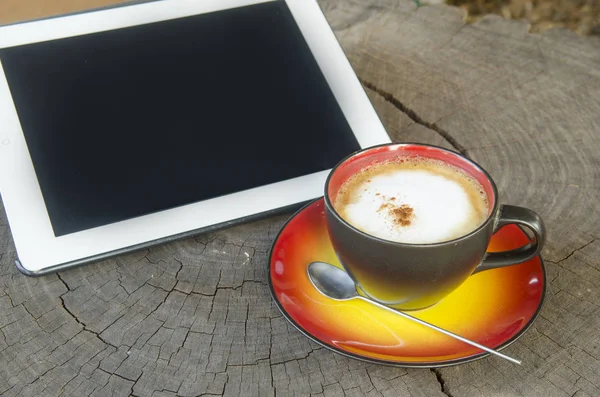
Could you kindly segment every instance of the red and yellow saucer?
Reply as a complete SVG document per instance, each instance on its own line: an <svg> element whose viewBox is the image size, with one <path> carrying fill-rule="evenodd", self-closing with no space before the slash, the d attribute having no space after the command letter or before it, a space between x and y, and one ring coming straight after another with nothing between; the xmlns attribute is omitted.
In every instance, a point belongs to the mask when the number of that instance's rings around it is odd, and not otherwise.
<svg viewBox="0 0 600 397"><path fill-rule="evenodd" d="M375 363L409 367L436 367L458 364L485 357L488 353L360 300L338 301L326 297L316 290L308 278L307 265L314 261L326 262L342 268L328 238L323 199L318 199L305 207L293 216L282 229L273 246L270 257L269 281L272 295L283 315L301 332L314 341L336 352L354 358ZM457 289L436 305L410 314L491 348L501 349L512 343L530 327L538 314L544 300L546 281L544 266L539 256L527 262L500 269L485 271L472 276ZM516 248L529 242L528 236L516 225L508 225L494 235L488 248L490 252Z"/></svg>

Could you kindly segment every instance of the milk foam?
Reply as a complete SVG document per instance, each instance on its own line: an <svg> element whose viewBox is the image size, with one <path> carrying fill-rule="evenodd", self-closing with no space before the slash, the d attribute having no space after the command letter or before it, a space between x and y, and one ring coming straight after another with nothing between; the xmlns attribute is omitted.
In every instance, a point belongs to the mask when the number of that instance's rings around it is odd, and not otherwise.
<svg viewBox="0 0 600 397"><path fill-rule="evenodd" d="M388 169L381 173L372 172L361 181L349 187L351 191L346 193L345 202L337 209L341 216L352 225L365 232L383 239L406 243L431 243L451 240L466 234L477 228L487 217L488 209L487 200L480 185L462 172L442 165L443 172L436 172L435 167L412 167L399 165L397 170Z"/></svg>

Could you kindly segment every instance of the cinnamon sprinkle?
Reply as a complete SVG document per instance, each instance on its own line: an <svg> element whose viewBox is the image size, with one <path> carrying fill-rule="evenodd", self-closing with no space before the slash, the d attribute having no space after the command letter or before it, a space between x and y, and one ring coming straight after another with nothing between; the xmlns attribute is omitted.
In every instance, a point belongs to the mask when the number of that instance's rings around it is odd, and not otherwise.
<svg viewBox="0 0 600 397"><path fill-rule="evenodd" d="M383 210L388 209L390 214L393 218L394 223L405 227L411 225L414 214L414 209L407 204L403 204L399 206L395 206L389 203L384 203L380 205L377 211L380 212Z"/></svg>
<svg viewBox="0 0 600 397"><path fill-rule="evenodd" d="M381 204L381 205L378 209L377 211L379 212L386 208L390 207L390 204L384 203L385 204Z"/></svg>
<svg viewBox="0 0 600 397"><path fill-rule="evenodd" d="M406 204L402 204L400 207L396 207L390 210L390 212L394 218L395 223L399 224L401 226L409 226L414 213L414 209Z"/></svg>

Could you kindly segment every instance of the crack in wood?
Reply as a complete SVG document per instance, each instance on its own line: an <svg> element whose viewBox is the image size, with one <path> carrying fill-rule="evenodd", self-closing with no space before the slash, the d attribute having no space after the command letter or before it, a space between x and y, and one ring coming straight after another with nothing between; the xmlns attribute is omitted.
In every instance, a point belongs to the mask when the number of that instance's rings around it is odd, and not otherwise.
<svg viewBox="0 0 600 397"><path fill-rule="evenodd" d="M409 108L405 105L397 98L392 94L383 90L372 83L365 80L359 77L359 81L362 83L364 87L371 89L403 113L407 115L412 121L429 129L435 132L443 138L456 150L464 156L468 157L467 148L460 143L446 131L440 127L435 123L428 122L417 115L415 111Z"/></svg>
<svg viewBox="0 0 600 397"><path fill-rule="evenodd" d="M250 304L249 301L246 305L246 315L244 323L244 342L246 346L248 343L248 324L250 309Z"/></svg>
<svg viewBox="0 0 600 397"><path fill-rule="evenodd" d="M220 396L223 396L225 393L226 387L229 382L229 374L226 372L218 372L220 373L215 373L215 375L222 374L224 374L226 378L222 388L221 392L219 395L215 395L211 393L203 393L197 396L198 397Z"/></svg>
<svg viewBox="0 0 600 397"><path fill-rule="evenodd" d="M71 291L71 289L68 285L62 278L58 272L57 274L58 279L64 284L68 291L60 295L59 297L62 307L77 323L82 326L84 330L91 333L97 337L101 342L118 350L118 347L108 342L101 337L99 333L93 330L88 329L85 323L84 323L72 312L67 307L64 300L63 296L67 293Z"/></svg>
<svg viewBox="0 0 600 397"><path fill-rule="evenodd" d="M369 391L369 392L374 389L376 389L375 384L373 381L373 380L369 371L367 367L365 370L365 374L366 373L372 388Z"/></svg>
<svg viewBox="0 0 600 397"><path fill-rule="evenodd" d="M33 385L38 382L49 372L60 366L57 366L55 365L45 371L41 374L37 376L34 380L24 385L21 390L25 389L28 386Z"/></svg>
<svg viewBox="0 0 600 397"><path fill-rule="evenodd" d="M173 390L164 388L160 390L156 390L155 392L159 392L160 393L164 392L168 392L177 394L178 392L178 390Z"/></svg>
<svg viewBox="0 0 600 397"><path fill-rule="evenodd" d="M178 259L174 257L173 256L173 260L174 260L179 264L179 268L176 273L174 277L175 281L175 286L176 286L178 279L179 274L183 267L183 262Z"/></svg>
<svg viewBox="0 0 600 397"><path fill-rule="evenodd" d="M15 308L16 307L8 291L6 291L6 295L8 298L11 305L11 307ZM5 326L8 325L7 323Z"/></svg>
<svg viewBox="0 0 600 397"><path fill-rule="evenodd" d="M174 287L170 290L168 290L158 285L154 285L150 283L153 280L148 280L142 284L142 286L146 285L160 290L168 294L172 293L173 292L179 292L185 294L185 292L175 289L175 287Z"/></svg>
<svg viewBox="0 0 600 397"><path fill-rule="evenodd" d="M449 397L453 397L451 393L449 391L445 381L439 368L431 368L430 370L435 376L440 386L442 393Z"/></svg>
<svg viewBox="0 0 600 397"><path fill-rule="evenodd" d="M39 315L41 316L36 317L29 311L25 305L26 304L21 304L21 305L27 314L28 314L37 322L38 319L46 313Z"/></svg>
<svg viewBox="0 0 600 397"><path fill-rule="evenodd" d="M111 375L122 379L126 381L133 382L132 387L132 391L133 389L133 387L141 377L143 373L143 370L142 372L138 377L137 379L131 379L126 377L122 375L117 374L116 372L109 372L99 367L97 369L111 376Z"/></svg>
<svg viewBox="0 0 600 397"><path fill-rule="evenodd" d="M558 265L571 257L577 252L582 250L593 243L599 239L595 238L594 239L580 247L575 249L569 254L563 258L555 262L552 262Z"/></svg>
<svg viewBox="0 0 600 397"><path fill-rule="evenodd" d="M160 263L161 261L165 262L162 259L156 262L150 259L148 256L151 252L150 250L146 250L146 253L142 259L144 259L144 258L150 263L156 265Z"/></svg>
<svg viewBox="0 0 600 397"><path fill-rule="evenodd" d="M269 320L270 332L268 333L269 337L269 352L268 356L270 375L271 380L270 385L273 391L275 397L277 393L274 383L274 372L273 374L274 366L271 362L272 358L273 348L273 340L272 323L272 319Z"/></svg>
<svg viewBox="0 0 600 397"><path fill-rule="evenodd" d="M8 394L8 392L9 392L17 386L19 384L16 384L12 386L8 389L1 392L3 393L2 395ZM22 388L21 389L22 391Z"/></svg>
<svg viewBox="0 0 600 397"><path fill-rule="evenodd" d="M203 241L199 240L206 236L202 234L201 235L193 237L193 240L197 243L204 246L203 249L204 250L197 254L200 255L201 255L209 244L210 244L217 240L221 239L221 236L218 235L213 237L213 238L206 242L201 242Z"/></svg>
<svg viewBox="0 0 600 397"><path fill-rule="evenodd" d="M55 351L64 346L84 331L82 328L81 330L63 343L59 344L55 347L49 352L48 351L47 355L49 358ZM99 353L105 350L103 348L103 350L99 352Z"/></svg>
<svg viewBox="0 0 600 397"><path fill-rule="evenodd" d="M8 322L1 327L0 330L16 323L21 320L21 317L19 317L14 319L13 320L13 321ZM24 310L27 312L24 306L22 304L19 306L23 306ZM13 308L16 307L18 306L13 306Z"/></svg>
<svg viewBox="0 0 600 397"><path fill-rule="evenodd" d="M316 347L318 348L314 348L305 355L300 357L297 357L290 359L282 361L272 362L271 357L268 358L269 362L270 362L271 366L276 365L285 364L293 362L297 362L301 360L305 360L309 358L312 354L322 349L321 347ZM261 359L257 361L264 360L266 359Z"/></svg>
<svg viewBox="0 0 600 397"><path fill-rule="evenodd" d="M230 291L238 291L244 287L244 285L251 283L257 284L261 286L268 286L268 284L261 280L248 279L243 281L240 285L233 287L223 287L217 286L214 293L206 293L198 292L194 291L186 292L175 287L170 291L168 291L163 288L159 287L149 284L150 286L158 288L166 292L178 292L183 294L187 296L196 295L207 297L215 297L220 290L223 291L229 290Z"/></svg>
<svg viewBox="0 0 600 397"><path fill-rule="evenodd" d="M26 384L21 390L28 386L32 386L36 383L41 381L49 372L55 370L64 366L68 361L60 365L55 365L45 371L41 374L37 376L34 380ZM72 372L72 377L66 380L64 385L62 389L74 379L77 377L78 373ZM87 364L100 354L110 347L106 347L101 350L88 359ZM78 333L64 343L58 346L49 353L48 352L48 357L56 350L60 347L65 345L77 335L80 333ZM107 372L99 368L99 362L95 369L99 369L104 372Z"/></svg>
<svg viewBox="0 0 600 397"><path fill-rule="evenodd" d="M262 359L258 359L253 362L249 363L237 364L226 364L226 369L231 368L246 368L256 366L260 364L261 363L266 363L270 364L270 359L268 358L260 358ZM226 375L227 371L223 372L218 372L214 374L222 374Z"/></svg>

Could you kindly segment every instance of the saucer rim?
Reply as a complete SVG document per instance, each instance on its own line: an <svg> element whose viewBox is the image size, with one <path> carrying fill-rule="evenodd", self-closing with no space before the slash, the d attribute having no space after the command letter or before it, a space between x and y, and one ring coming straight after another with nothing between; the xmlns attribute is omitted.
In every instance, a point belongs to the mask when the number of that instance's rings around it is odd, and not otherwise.
<svg viewBox="0 0 600 397"><path fill-rule="evenodd" d="M492 354L485 352L478 353L464 358L440 361L433 361L417 363L387 360L368 357L356 353L348 352L322 341L301 327L287 312L277 297L274 288L271 274L274 249L279 240L284 230L288 227L289 223L303 212L319 201L324 200L323 196L309 202L290 216L290 217L281 227L269 251L268 262L268 282L270 294L276 306L285 319L291 324L302 334L310 340L325 348L343 356L372 364L376 364L404 368L440 368L453 366L472 362L480 360ZM536 257L540 259L540 264L543 276L543 285L542 292L539 303L536 310L531 317L528 322L519 332L499 346L494 348L497 352L503 350L515 342L529 330L539 315L544 305L547 291L547 274L543 259L539 253ZM517 225L526 236L528 236L521 226Z"/></svg>

